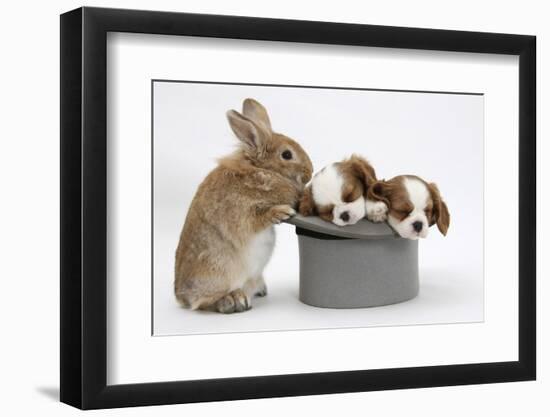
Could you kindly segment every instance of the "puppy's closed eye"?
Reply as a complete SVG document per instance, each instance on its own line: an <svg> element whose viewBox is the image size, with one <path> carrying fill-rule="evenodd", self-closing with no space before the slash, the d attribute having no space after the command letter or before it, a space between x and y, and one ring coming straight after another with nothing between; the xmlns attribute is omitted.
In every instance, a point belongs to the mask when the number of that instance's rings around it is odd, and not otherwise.
<svg viewBox="0 0 550 417"><path fill-rule="evenodd" d="M350 184L346 185L342 195L344 195L342 199L345 203L349 203L353 202L359 198L363 195L363 188L360 183L356 183L354 184Z"/></svg>
<svg viewBox="0 0 550 417"><path fill-rule="evenodd" d="M434 223L432 219L432 209L430 208L426 208L424 211L427 218L428 219L430 220L430 226L434 224Z"/></svg>
<svg viewBox="0 0 550 417"><path fill-rule="evenodd" d="M402 210L392 209L390 213L391 213L392 216L400 220L401 221L408 217L410 215L410 211L408 210Z"/></svg>
<svg viewBox="0 0 550 417"><path fill-rule="evenodd" d="M326 221L331 222L332 222L333 218L333 215L334 205L327 205L323 206L317 207L317 209L319 217Z"/></svg>

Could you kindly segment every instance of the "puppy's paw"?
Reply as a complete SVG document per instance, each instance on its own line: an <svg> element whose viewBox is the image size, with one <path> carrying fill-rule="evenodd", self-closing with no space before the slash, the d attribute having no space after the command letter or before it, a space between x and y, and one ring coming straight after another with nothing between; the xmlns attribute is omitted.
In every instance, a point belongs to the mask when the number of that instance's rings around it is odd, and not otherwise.
<svg viewBox="0 0 550 417"><path fill-rule="evenodd" d="M270 208L269 215L270 213L272 223L277 224L281 223L283 221L288 219L296 214L296 211L289 205L278 205Z"/></svg>
<svg viewBox="0 0 550 417"><path fill-rule="evenodd" d="M248 299L243 291L239 289L232 292L223 297L216 302L216 310L221 313L225 314L229 314L249 310L251 306Z"/></svg>
<svg viewBox="0 0 550 417"><path fill-rule="evenodd" d="M388 208L385 203L380 201L376 201L366 200L366 215L367 219L373 222L377 223L386 221L388 216Z"/></svg>

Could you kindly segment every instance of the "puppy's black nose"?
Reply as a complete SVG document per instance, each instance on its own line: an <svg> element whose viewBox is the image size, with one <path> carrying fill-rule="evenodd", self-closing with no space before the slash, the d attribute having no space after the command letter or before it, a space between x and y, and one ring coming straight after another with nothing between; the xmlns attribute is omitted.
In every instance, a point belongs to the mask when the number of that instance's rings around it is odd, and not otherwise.
<svg viewBox="0 0 550 417"><path fill-rule="evenodd" d="M412 225L413 229L417 232L419 232L421 231L423 227L423 223L419 221L415 221Z"/></svg>
<svg viewBox="0 0 550 417"><path fill-rule="evenodd" d="M350 218L349 214L347 211L340 214L340 219L345 222L348 222Z"/></svg>

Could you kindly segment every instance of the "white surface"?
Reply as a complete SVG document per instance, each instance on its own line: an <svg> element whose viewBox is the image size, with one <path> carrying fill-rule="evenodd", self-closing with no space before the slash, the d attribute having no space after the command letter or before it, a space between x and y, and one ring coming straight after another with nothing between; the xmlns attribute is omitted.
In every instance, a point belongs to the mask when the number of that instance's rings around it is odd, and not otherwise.
<svg viewBox="0 0 550 417"><path fill-rule="evenodd" d="M281 330L469 322L483 321L483 167L484 121L483 96L466 95L297 88L154 82L154 115L154 269L153 334L158 336L205 333ZM436 227L432 228L428 239L420 241L420 296L409 302L377 308L335 310L308 306L298 301L299 263L297 238L294 227L286 225L277 226L277 242L274 254L264 274L269 291L268 298L254 300L252 309L243 314L229 316L208 312L194 312L180 308L173 295L174 255L185 216L198 185L216 164L216 158L231 152L237 143L226 121L225 112L232 108L239 109L245 97L254 97L268 108L273 128L298 140L311 158L315 171L356 152L366 156L376 169L379 178L388 178L400 174L415 173L438 183L451 211L452 223L448 237L441 237Z"/></svg>
<svg viewBox="0 0 550 417"><path fill-rule="evenodd" d="M0 270L5 290L0 309L3 334L0 361L2 372L0 387L3 393L0 411L3 415L37 415L80 416L82 412L57 402L59 366L58 216L59 198L58 105L58 13L80 6L82 2L62 0L58 2L12 2L4 4L5 21L0 28L5 64L0 69L5 82L1 102L4 110L2 144L0 171L4 195L9 203L0 205L3 231L0 245L3 255ZM544 416L548 414L550 363L543 353L539 361L537 382L515 383L347 394L109 410L90 412L93 416L180 416L184 415L219 416L261 415L266 416L312 414L319 416L335 416L345 411L374 415L441 416L442 410L450 417L467 415ZM462 1L459 5L443 7L439 1L406 1L369 3L352 1L307 3L292 1L265 2L236 0L232 2L211 0L181 2L171 0L144 1L138 0L102 1L88 0L88 5L174 10L209 13L241 14L382 24L538 34L538 74L548 73L550 30L545 3L536 1L505 3L498 1ZM548 217L541 216L539 224L539 322L538 345L540 353L550 350L549 302L550 292L548 259L550 228ZM542 115L548 112L550 85L547 80L539 84L539 138L549 137L548 122ZM548 183L550 167L540 165L539 189L541 213L550 211ZM539 161L550 158L549 146L545 142L539 154ZM27 86L33 97L21 94L21 85ZM21 16L25 16L26 30L21 30Z"/></svg>
<svg viewBox="0 0 550 417"><path fill-rule="evenodd" d="M325 47L296 44L276 44L270 49L260 42L112 34L108 41L108 223L108 384L273 374L515 360L517 356L517 244L517 204L511 204L502 211L502 195L510 202L517 201L517 82L517 58L476 54L436 53L358 48ZM483 91L485 95L485 211L485 268L486 272L485 319L484 323L447 325L380 327L312 331L234 333L183 337L151 337L150 180L151 169L150 110L151 78L210 80L222 77L227 81L243 80L278 84L353 85L358 87L397 88L420 90ZM405 339L408 347L397 354L389 347L401 345ZM232 57L232 65L221 67L217 63ZM346 355L334 355L342 346L346 347ZM477 342L465 345L465 339ZM406 66L407 72L395 69ZM454 163L452 154L447 164ZM462 172L471 168L464 164Z"/></svg>

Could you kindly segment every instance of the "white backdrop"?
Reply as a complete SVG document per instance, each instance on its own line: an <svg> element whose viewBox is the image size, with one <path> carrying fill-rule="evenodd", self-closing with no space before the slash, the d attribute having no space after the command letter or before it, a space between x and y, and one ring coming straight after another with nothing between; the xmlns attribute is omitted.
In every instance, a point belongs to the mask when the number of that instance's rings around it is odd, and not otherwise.
<svg viewBox="0 0 550 417"><path fill-rule="evenodd" d="M277 43L266 44L259 41L205 39L112 33L107 38L107 138L108 148L107 219L108 223L107 278L107 381L112 384L276 374L517 360L517 204L510 204L504 212L500 196L506 195L509 201L517 201L517 120L518 80L517 57L504 56ZM485 107L484 123L486 153L484 183L486 217L484 247L486 279L485 303L487 311L484 322L449 325L372 327L352 327L311 331L198 334L188 337L151 337L151 227L151 102L151 79L175 79L179 77L204 80L219 79L297 85L310 84L439 91L483 91ZM256 315L221 316L226 323L243 321ZM188 357L208 358L208 367L201 361L181 360L182 351ZM274 355L274 344L285 346L286 355ZM281 302L270 297L266 305L277 309ZM341 346L346 346L346 355L332 355ZM218 62L234 59L231 66L219 67ZM406 350L392 351L404 341L408 341ZM220 316L211 315L211 320L219 320ZM197 317L189 314L181 320ZM477 342L464 344L465 340Z"/></svg>
<svg viewBox="0 0 550 417"><path fill-rule="evenodd" d="M11 2L4 6L4 15L9 17L0 28L5 63L0 70L5 82L1 104L4 111L2 145L0 171L6 204L0 205L3 227L1 275L4 279L6 294L0 306L3 339L0 362L3 372L0 386L5 394L0 409L7 415L39 413L66 416L82 415L79 411L58 403L59 296L58 291L59 256L58 247L59 177L58 128L59 112L57 104L59 87L58 14L82 5L76 0L61 0L54 3L33 1L22 3ZM466 30L534 34L538 35L538 75L548 71L550 30L545 3L533 0L509 3L494 0L483 2L468 0L443 6L440 1L430 0L383 2L374 3L345 0L335 2L282 0L275 2L204 0L200 1L148 0L88 0L87 5L320 20ZM539 380L535 382L361 393L247 401L96 411L95 416L179 416L198 412L203 416L258 414L273 416L311 412L321 416L330 416L345 410L393 415L440 416L442 408L448 416L463 416L468 414L513 416L518 415L544 416L547 412L547 393L550 388L550 362L541 354L538 368ZM549 302L539 302L538 352L548 352L550 331L546 318L550 316ZM550 84L539 77L538 90L539 139L548 136L548 122L541 117L547 109ZM539 164L539 212L550 211L549 191L550 167ZM543 215L539 222L539 254L549 251L550 222ZM540 301L550 298L550 283L540 278L538 288ZM539 255L539 275L543 278L550 274L548 260ZM539 161L550 158L548 145L539 146ZM21 95L22 84L32 93ZM25 30L21 26L21 16L25 16Z"/></svg>
<svg viewBox="0 0 550 417"><path fill-rule="evenodd" d="M154 83L154 238L154 335L167 335L265 330L281 330L367 326L472 322L483 320L483 265L484 101L481 95L448 94L207 84L168 82L158 82ZM255 299L251 310L243 314L229 316L208 312L192 312L181 308L173 296L174 253L189 205L200 182L216 165L216 159L233 151L237 142L225 119L225 112L232 108L239 110L245 97L254 97L267 107L275 130L295 138L309 154L316 171L355 152L365 155L374 166L380 179L402 174L415 174L437 183L450 209L452 221L449 234L444 239L435 226L427 239L420 242L420 295L409 302L379 308L336 310L311 307L298 302L298 247L294 227L286 225L277 226L277 243L273 257L265 271L269 294L266 299Z"/></svg>

